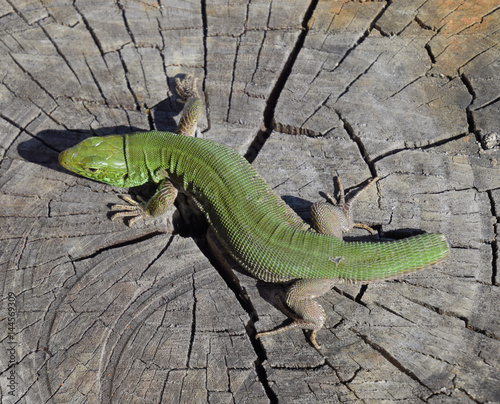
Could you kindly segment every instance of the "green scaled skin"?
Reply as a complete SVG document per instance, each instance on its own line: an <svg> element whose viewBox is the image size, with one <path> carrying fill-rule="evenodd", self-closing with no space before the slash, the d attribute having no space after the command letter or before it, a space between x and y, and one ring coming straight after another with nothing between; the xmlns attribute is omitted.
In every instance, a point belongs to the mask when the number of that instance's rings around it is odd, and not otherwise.
<svg viewBox="0 0 500 404"><path fill-rule="evenodd" d="M182 136L166 132L145 132L126 135L87 139L60 154L59 160L62 166L80 175L118 187L130 187L140 185L150 181L158 183L167 175L177 186L191 195L198 203L218 237L227 249L247 270L260 279L273 282L304 278L341 279L348 281L371 281L395 276L428 266L444 258L448 252L448 245L444 236L437 234L426 234L392 242L380 243L358 242L345 242L340 238L314 232L277 196L248 162L229 148L212 141ZM121 138L122 152L117 152L117 143Z"/></svg>
<svg viewBox="0 0 500 404"><path fill-rule="evenodd" d="M287 290L285 312L294 320L290 325L258 334L257 338L277 333L296 327L311 330L311 343L317 350L316 333L323 327L326 317L324 310L314 299L329 291L336 282L367 282L399 276L431 265L445 258L450 250L444 234L425 234L390 242L344 242L341 235L354 227L361 227L373 232L367 225L354 223L350 212L352 203L363 190L377 179L372 180L349 201L345 201L342 185L338 183L340 197L338 203L328 195L329 203L317 203L313 205L312 214L315 230L301 220L270 187L248 162L231 149L215 142L193 137L203 105L196 88L196 80L187 79L177 82L177 91L185 105L176 134L167 132L139 132L122 136L92 137L61 153L59 157L60 164L67 169L82 176L118 187L133 187L149 182L158 184L157 192L150 200L142 204L123 196L128 205L113 205L112 210L118 211L111 218L130 217L129 225L140 219L161 215L172 206L179 189L191 196L205 215L220 242L231 256L252 275L267 282L280 282L295 281Z"/></svg>
<svg viewBox="0 0 500 404"><path fill-rule="evenodd" d="M212 141L165 132L142 132L122 136L92 137L61 153L59 159L61 166L85 177L120 187L132 187L151 181L159 184L167 177L180 189L192 196L206 216L215 233L225 248L246 270L259 279L270 282L281 282L298 279L320 279L329 281L301 285L298 298L303 304L302 291L312 287L315 296L332 286L331 280L338 282L372 281L402 275L436 263L448 255L449 249L445 236L438 234L425 234L390 242L345 242L339 237L312 231L281 199L246 160L227 147ZM291 325L313 330L313 344L319 348L314 339L315 332L323 326L324 313L319 305L310 297L305 309L297 308L295 292L287 297L287 305L302 318ZM312 319L304 319L312 309Z"/></svg>

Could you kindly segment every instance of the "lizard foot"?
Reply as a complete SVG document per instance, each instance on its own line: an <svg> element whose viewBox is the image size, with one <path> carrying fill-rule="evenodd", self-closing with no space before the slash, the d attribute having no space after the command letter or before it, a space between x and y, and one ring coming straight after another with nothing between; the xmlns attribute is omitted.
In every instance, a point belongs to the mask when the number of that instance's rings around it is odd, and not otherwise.
<svg viewBox="0 0 500 404"><path fill-rule="evenodd" d="M255 338L271 335L283 332L296 327L311 331L310 341L314 348L320 351L321 347L316 340L316 335L318 331L322 329L326 318L325 312L321 305L314 300L314 298L321 296L330 290L333 285L336 281L327 279L299 279L292 284L287 290L286 301L287 308L285 309L280 300L279 305L283 312L294 321L291 324L269 331L258 333Z"/></svg>
<svg viewBox="0 0 500 404"><path fill-rule="evenodd" d="M130 220L128 222L128 226L131 227L139 220L147 218L151 216L144 208L143 206L145 202L140 196L137 196L138 202L126 195L119 195L123 200L128 203L128 205L122 204L115 204L111 206L111 210L117 212L111 215L111 219L112 221L118 218L125 217L130 217Z"/></svg>
<svg viewBox="0 0 500 404"><path fill-rule="evenodd" d="M198 92L196 85L198 79L191 76L188 76L182 80L176 79L176 90L180 98L177 101L185 104L182 114L177 127L177 133L181 135L193 137L197 132L197 123L203 112L203 103Z"/></svg>
<svg viewBox="0 0 500 404"><path fill-rule="evenodd" d="M365 229L373 235L375 233L373 229L367 225L360 223L354 223L351 212L352 206L357 197L372 184L378 180L378 177L372 178L348 200L346 200L344 189L340 178L336 177L338 192L338 198L334 198L329 194L325 192L326 203L317 203L313 204L311 211L314 227L319 233L332 235L342 239L342 234L352 229L353 227Z"/></svg>
<svg viewBox="0 0 500 404"><path fill-rule="evenodd" d="M196 85L198 78L193 78L190 74L182 80L176 78L176 91L180 98L180 99L176 100L181 103L184 103L191 97L199 99L200 97Z"/></svg>
<svg viewBox="0 0 500 404"><path fill-rule="evenodd" d="M257 333L255 337L259 339L260 337L274 335L298 327L303 329L312 330L310 337L310 341L314 348L321 351L321 345L318 344L316 340L316 334L320 330L312 327L316 327L316 324L305 320L295 319L291 324L277 328L278 329Z"/></svg>

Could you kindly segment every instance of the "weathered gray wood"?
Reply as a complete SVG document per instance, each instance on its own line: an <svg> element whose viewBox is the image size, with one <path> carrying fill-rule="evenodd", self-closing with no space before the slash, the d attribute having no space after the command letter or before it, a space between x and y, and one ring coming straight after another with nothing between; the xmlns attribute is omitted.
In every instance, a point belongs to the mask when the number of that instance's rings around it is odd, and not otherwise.
<svg viewBox="0 0 500 404"><path fill-rule="evenodd" d="M348 402L500 402L500 347L498 218L500 202L499 11L497 2L383 1L365 2L337 0L187 1L0 1L0 325L0 388L1 402L170 402L175 403ZM150 129L173 130L181 107L173 94L175 78L187 74L196 75L207 106L200 122L204 137L223 142L249 158L277 192L307 221L311 203L334 191L333 176L340 176L348 189L377 174L381 179L361 196L355 207L355 220L374 226L380 236L403 237L419 230L446 233L453 249L448 259L432 268L400 279L366 285L340 285L320 299L329 318L317 337L323 352L313 350L304 331L296 330L256 340L255 332L273 328L287 321L276 303L284 288L262 284L236 268L237 280L209 249L198 217L179 199L181 213L139 223L133 229L108 219L108 209L122 190L74 176L58 166L57 153L88 136ZM10 393L10 373L14 370L15 396ZM8 308L15 295L16 322ZM365 231L355 231L351 236L368 237Z"/></svg>

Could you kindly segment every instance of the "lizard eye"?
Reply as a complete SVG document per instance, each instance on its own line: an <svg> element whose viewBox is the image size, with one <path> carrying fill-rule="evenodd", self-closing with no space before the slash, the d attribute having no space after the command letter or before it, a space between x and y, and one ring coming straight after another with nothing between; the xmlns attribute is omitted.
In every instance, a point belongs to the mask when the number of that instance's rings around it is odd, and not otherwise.
<svg viewBox="0 0 500 404"><path fill-rule="evenodd" d="M97 169L92 167L88 167L87 170L88 171L91 173L96 173L98 170Z"/></svg>

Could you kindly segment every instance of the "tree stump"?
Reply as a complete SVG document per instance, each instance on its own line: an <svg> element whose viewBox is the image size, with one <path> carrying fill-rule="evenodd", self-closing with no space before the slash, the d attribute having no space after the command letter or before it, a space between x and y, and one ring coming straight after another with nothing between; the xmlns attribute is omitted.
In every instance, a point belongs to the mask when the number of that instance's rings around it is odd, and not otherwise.
<svg viewBox="0 0 500 404"><path fill-rule="evenodd" d="M467 403L500 402L500 288L498 226L500 199L500 30L500 9L494 0L455 2L429 1L266 0L256 1L67 1L0 2L0 204L0 275L2 280L0 378L2 403L128 403L227 403L392 402ZM372 225L379 235L367 239L407 237L420 231L445 233L452 249L448 259L423 271L397 279L365 285L339 285L319 300L329 316L318 336L321 353L312 348L307 333L297 329L256 340L255 334L287 322L276 301L283 287L261 283L236 268L234 272L208 247L206 227L182 196L168 216L141 222L131 229L122 222L109 220L109 207L123 190L75 176L58 165L57 154L87 137L143 130L174 130L182 105L176 102L175 79L190 74L198 77L206 108L200 123L202 136L226 144L248 158L279 195L307 221L311 204L333 190L333 177L338 175L349 189L376 175L381 179L356 202L355 220ZM368 237L360 230L345 238ZM148 187L133 191L148 194Z"/></svg>

